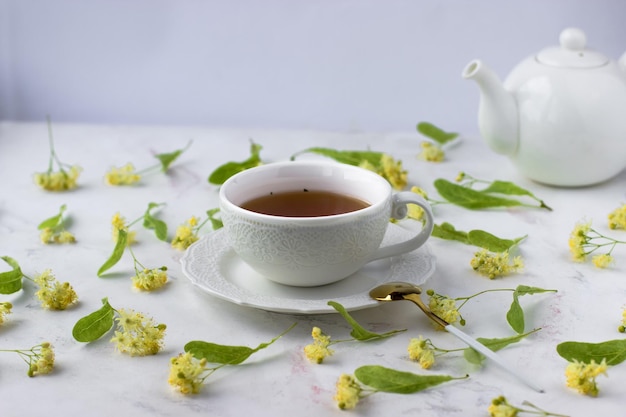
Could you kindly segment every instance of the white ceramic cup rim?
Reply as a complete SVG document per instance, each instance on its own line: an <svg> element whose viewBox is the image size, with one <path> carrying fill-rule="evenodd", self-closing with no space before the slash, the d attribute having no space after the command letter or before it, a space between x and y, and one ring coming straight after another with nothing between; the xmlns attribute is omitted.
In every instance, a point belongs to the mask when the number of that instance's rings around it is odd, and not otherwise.
<svg viewBox="0 0 626 417"><path fill-rule="evenodd" d="M349 221L355 217L366 216L379 210L386 204L392 193L391 187L387 181L377 173L358 167L332 161L290 161L266 164L238 173L230 178L221 186L219 194L221 204L227 209L234 213L262 223L276 223L295 222L310 225L332 222ZM311 217L293 217L263 214L242 208L240 205L252 199L268 194L272 186L279 187L275 192L294 191L300 189L302 183L290 185L286 183L280 186L275 183L263 184L262 175L273 172L278 173L282 168L305 169L310 168L318 170L331 170L335 173L342 172L352 177L348 178L336 178L335 184L340 181L342 185L333 187L330 181L331 175L324 176L330 187L320 186L319 177L309 176L301 176L305 181L309 181L312 185L307 188L325 191L331 191L360 199L368 203L367 207L351 212L332 215ZM369 185L369 197L346 187L351 183L357 182ZM235 187L250 188L252 183L258 185L250 191L254 194L241 198L236 194ZM278 174L273 177L267 176L271 179L281 178Z"/></svg>

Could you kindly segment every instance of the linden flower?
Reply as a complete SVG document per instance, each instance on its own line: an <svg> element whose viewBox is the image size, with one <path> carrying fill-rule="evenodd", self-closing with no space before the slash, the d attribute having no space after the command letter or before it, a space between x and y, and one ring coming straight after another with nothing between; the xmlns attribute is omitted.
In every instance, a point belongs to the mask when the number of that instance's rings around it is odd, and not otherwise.
<svg viewBox="0 0 626 417"><path fill-rule="evenodd" d="M566 380L566 384L568 387L576 389L579 393L596 397L599 391L596 381L596 377L603 373L606 377L607 364L604 358L601 363L597 363L593 360L588 364L574 360L574 362L569 363L565 370Z"/></svg>
<svg viewBox="0 0 626 417"><path fill-rule="evenodd" d="M421 335L417 338L411 338L407 349L409 356L411 360L419 362L420 366L424 369L429 369L434 365L435 361L434 350L430 344L429 340L425 340Z"/></svg>
<svg viewBox="0 0 626 417"><path fill-rule="evenodd" d="M45 342L40 345L34 347L33 350L34 355L31 359L28 374L30 377L37 375L49 374L54 368L55 355L52 344ZM32 362L32 359L36 359L36 362Z"/></svg>
<svg viewBox="0 0 626 417"><path fill-rule="evenodd" d="M418 220L423 220L424 212L423 208L415 204L408 204L407 207L408 211L407 212L407 218ZM421 196L425 199L428 197L426 191L421 188L416 186L412 186L410 191Z"/></svg>
<svg viewBox="0 0 626 417"><path fill-rule="evenodd" d="M105 182L109 185L115 186L126 185L131 185L140 181L141 177L136 171L134 166L132 163L128 163L124 166L120 167L112 167L105 175Z"/></svg>
<svg viewBox="0 0 626 417"><path fill-rule="evenodd" d="M79 166L74 165L67 171L62 169L59 171L50 171L43 173L36 173L34 176L35 183L41 188L48 191L63 191L75 189L77 186L77 180L82 170Z"/></svg>
<svg viewBox="0 0 626 417"><path fill-rule="evenodd" d="M516 417L520 410L509 403L503 395L492 400L492 402L489 406L488 411L491 417Z"/></svg>
<svg viewBox="0 0 626 417"><path fill-rule="evenodd" d="M118 326L111 341L117 344L117 348L120 352L129 354L132 356L140 356L153 355L159 352L163 346L163 339L166 327L164 324L155 324L152 318L146 317L143 314L130 309L128 310L120 309L118 312L119 316L116 319Z"/></svg>
<svg viewBox="0 0 626 417"><path fill-rule="evenodd" d="M441 162L444 160L445 154L441 147L433 143L427 141L423 141L420 145L422 149L418 155L419 159L429 162Z"/></svg>
<svg viewBox="0 0 626 417"><path fill-rule="evenodd" d="M136 231L130 231L128 226L124 217L121 216L119 212L116 212L111 221L112 227L112 235L113 241L117 241L119 233L119 230L124 230L127 234L127 245L130 246L131 244L136 242Z"/></svg>
<svg viewBox="0 0 626 417"><path fill-rule="evenodd" d="M596 255L592 257L592 261L595 266L599 268L604 269L608 267L614 262L614 257L609 254L599 254L601 255Z"/></svg>
<svg viewBox="0 0 626 417"><path fill-rule="evenodd" d="M206 377L202 375L207 371L206 364L206 359L197 360L191 353L187 352L176 357L171 358L170 365L170 371L168 381L176 390L183 394L198 394Z"/></svg>
<svg viewBox="0 0 626 417"><path fill-rule="evenodd" d="M433 313L447 322L451 324L456 322L460 319L460 314L456 305L456 301L449 297L433 293L429 299L429 308ZM442 329L440 325L433 322L433 323L438 329Z"/></svg>
<svg viewBox="0 0 626 417"><path fill-rule="evenodd" d="M587 253L585 247L588 241L587 235L591 229L591 222L580 222L575 225L575 227L570 234L569 241L568 240L570 251L574 260L578 262L581 262L585 260Z"/></svg>
<svg viewBox="0 0 626 417"><path fill-rule="evenodd" d="M163 287L166 283L168 279L166 271L168 270L165 266L160 268L148 269L144 269L131 278L134 287L140 290L151 291Z"/></svg>
<svg viewBox="0 0 626 417"><path fill-rule="evenodd" d="M34 282L39 286L39 290L35 293L36 297L40 300L42 307L54 310L64 310L78 301L78 297L75 291L72 287L69 282L61 283L55 278L50 269L47 269L35 278Z"/></svg>
<svg viewBox="0 0 626 417"><path fill-rule="evenodd" d="M408 174L406 170L403 170L401 161L395 161L389 154L383 154L379 165L374 165L367 161L363 161L358 165L361 167L377 173L386 179L395 190L400 190L406 187Z"/></svg>
<svg viewBox="0 0 626 417"><path fill-rule="evenodd" d="M175 235L171 243L172 247L179 250L184 250L199 239L197 232L198 219L194 215L191 218L177 228Z"/></svg>
<svg viewBox="0 0 626 417"><path fill-rule="evenodd" d="M337 403L338 407L343 410L351 409L355 408L359 401L362 390L362 388L353 376L346 374L342 374L336 384L336 392L334 399Z"/></svg>
<svg viewBox="0 0 626 417"><path fill-rule="evenodd" d="M482 275L486 276L490 279L493 279L497 277L504 276L517 271L523 268L523 262L521 257L517 256L510 260L510 256L508 250L501 253L494 253L490 252L485 249L483 249L476 253L470 264L473 269Z"/></svg>
<svg viewBox="0 0 626 417"><path fill-rule="evenodd" d="M314 363L321 364L325 358L332 355L335 352L327 347L331 344L331 337L323 333L319 327L313 327L311 334L315 342L304 347L304 352L306 356L310 361Z"/></svg>
<svg viewBox="0 0 626 417"><path fill-rule="evenodd" d="M622 320L620 325L618 328L618 330L622 333L626 332L626 309L625 307L622 311ZM0 322L1 324L1 320Z"/></svg>
<svg viewBox="0 0 626 417"><path fill-rule="evenodd" d="M12 304L9 302L0 302L0 325L4 323L5 321L5 317L10 314L11 314Z"/></svg>
<svg viewBox="0 0 626 417"><path fill-rule="evenodd" d="M611 212L608 216L608 225L610 229L626 229L626 204L625 204Z"/></svg>
<svg viewBox="0 0 626 417"><path fill-rule="evenodd" d="M40 238L41 242L45 244L56 243L62 244L63 243L75 243L76 239L74 235L69 231L65 230L56 231L52 228L47 227L42 230L40 234Z"/></svg>

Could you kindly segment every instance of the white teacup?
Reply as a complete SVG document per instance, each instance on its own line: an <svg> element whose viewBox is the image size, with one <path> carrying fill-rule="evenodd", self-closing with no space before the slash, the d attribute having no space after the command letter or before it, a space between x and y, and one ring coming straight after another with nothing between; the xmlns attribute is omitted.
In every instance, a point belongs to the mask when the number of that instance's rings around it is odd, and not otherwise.
<svg viewBox="0 0 626 417"><path fill-rule="evenodd" d="M370 261L398 255L412 251L423 245L430 236L434 224L430 206L423 198L412 192L393 193L390 185L383 177L365 169L332 161L293 161L263 165L243 171L228 179L221 187L219 197L222 220L229 244L243 261L268 279L282 284L304 287L317 286L336 282L353 274ZM346 213L313 217L293 217L265 214L242 208L249 201L258 197L296 191L308 192L313 190L330 192L355 198L366 202L370 206ZM380 246L391 218L401 219L406 216L408 203L416 204L424 209L426 221L417 235L409 240L384 247Z"/></svg>

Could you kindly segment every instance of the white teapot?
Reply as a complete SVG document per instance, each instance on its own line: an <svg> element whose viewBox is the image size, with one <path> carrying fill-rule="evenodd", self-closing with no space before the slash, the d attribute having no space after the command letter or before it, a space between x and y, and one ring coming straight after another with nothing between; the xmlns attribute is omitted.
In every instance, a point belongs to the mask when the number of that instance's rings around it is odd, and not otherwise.
<svg viewBox="0 0 626 417"><path fill-rule="evenodd" d="M583 186L599 183L620 173L626 166L626 53L616 62L597 52L586 48L586 37L583 31L569 27L560 33L560 46L545 49L517 64L503 84L495 74L479 60L471 61L463 71L463 77L477 81L481 91L479 110L479 129L485 141L495 152L507 155L524 175L538 182L558 186Z"/></svg>

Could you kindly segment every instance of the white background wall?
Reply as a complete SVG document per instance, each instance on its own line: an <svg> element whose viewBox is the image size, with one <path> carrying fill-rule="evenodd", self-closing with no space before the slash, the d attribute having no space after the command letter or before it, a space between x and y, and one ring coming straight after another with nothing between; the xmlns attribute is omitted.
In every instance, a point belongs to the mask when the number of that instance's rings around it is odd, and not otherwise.
<svg viewBox="0 0 626 417"><path fill-rule="evenodd" d="M0 119L42 121L48 113L54 121L127 124L184 124L226 126L305 128L346 131L413 131L416 121L431 121L451 130L476 131L477 87L460 76L462 69L472 58L481 58L504 78L517 62L547 46L557 44L560 30L571 25L585 29L590 46L616 59L626 50L626 0L72 0L0 0Z"/></svg>

